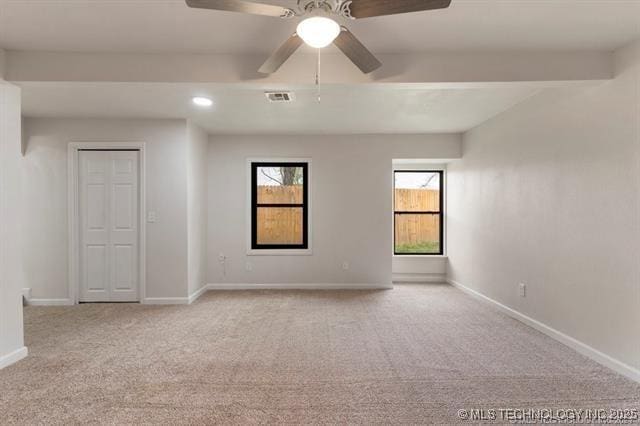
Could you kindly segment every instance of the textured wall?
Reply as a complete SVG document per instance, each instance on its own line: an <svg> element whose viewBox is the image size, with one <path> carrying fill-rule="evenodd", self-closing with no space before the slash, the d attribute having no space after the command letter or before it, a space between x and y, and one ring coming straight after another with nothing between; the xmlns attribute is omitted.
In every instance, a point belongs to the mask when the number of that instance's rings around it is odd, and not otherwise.
<svg viewBox="0 0 640 426"><path fill-rule="evenodd" d="M188 209L188 288L190 295L197 291L207 284L206 276L207 204L207 164L208 136L204 130L189 121L187 128L187 187Z"/></svg>
<svg viewBox="0 0 640 426"><path fill-rule="evenodd" d="M89 119L44 119L32 118L25 120L25 131L27 139L27 149L24 161L25 196L26 200L25 221L31 225L25 230L27 285L32 288L33 299L63 299L68 297L68 266L67 149L69 142L146 142L146 209L157 213L157 223L147 223L146 261L146 297L187 297L187 197L186 122L182 120L111 120Z"/></svg>
<svg viewBox="0 0 640 426"><path fill-rule="evenodd" d="M448 238L450 278L572 337L636 369L640 368L640 49L637 45L617 52L617 78L600 86L546 91L464 135L463 158L448 166ZM519 282L528 284L527 298L519 297Z"/></svg>
<svg viewBox="0 0 640 426"><path fill-rule="evenodd" d="M22 237L25 224L22 220L22 186L20 165L21 161L21 145L20 88L0 81L0 368L26 355L26 350L23 345L22 290L24 279L24 266L22 256Z"/></svg>
<svg viewBox="0 0 640 426"><path fill-rule="evenodd" d="M364 284L389 286L391 282L392 260L392 159L397 158L460 158L460 135L386 136L358 135L353 136L211 136L209 151L209 189L208 278L211 283L262 284ZM247 158L279 158L283 157L312 158L311 198L312 232L312 256L247 256L248 210L247 183ZM224 268L218 260L220 252L228 257ZM351 265L348 271L341 269L344 261ZM251 264L251 271L247 271L247 261Z"/></svg>

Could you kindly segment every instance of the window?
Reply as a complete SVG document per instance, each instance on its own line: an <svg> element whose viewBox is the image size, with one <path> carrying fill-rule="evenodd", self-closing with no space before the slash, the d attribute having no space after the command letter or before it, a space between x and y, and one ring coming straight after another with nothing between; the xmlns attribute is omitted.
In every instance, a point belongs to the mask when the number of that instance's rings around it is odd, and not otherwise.
<svg viewBox="0 0 640 426"><path fill-rule="evenodd" d="M443 171L395 171L394 176L395 183L394 190L394 255L443 255Z"/></svg>
<svg viewBox="0 0 640 426"><path fill-rule="evenodd" d="M251 250L305 250L309 248L308 216L308 176L309 162L252 162L251 167L252 197L251 226Z"/></svg>

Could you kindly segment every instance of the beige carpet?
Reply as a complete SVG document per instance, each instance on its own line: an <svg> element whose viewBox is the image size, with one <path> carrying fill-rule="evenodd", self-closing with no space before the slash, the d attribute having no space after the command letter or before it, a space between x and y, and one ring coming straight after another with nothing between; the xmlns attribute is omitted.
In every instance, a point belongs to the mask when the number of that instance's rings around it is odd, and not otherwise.
<svg viewBox="0 0 640 426"><path fill-rule="evenodd" d="M350 292L261 291L257 292L209 292L192 306L86 305L75 307L26 308L26 335L31 357L0 372L0 424L156 423L171 424L342 423L374 424L459 423L458 409L545 408L577 409L596 408L640 408L640 386L613 373L564 346L446 285L403 285L392 291Z"/></svg>

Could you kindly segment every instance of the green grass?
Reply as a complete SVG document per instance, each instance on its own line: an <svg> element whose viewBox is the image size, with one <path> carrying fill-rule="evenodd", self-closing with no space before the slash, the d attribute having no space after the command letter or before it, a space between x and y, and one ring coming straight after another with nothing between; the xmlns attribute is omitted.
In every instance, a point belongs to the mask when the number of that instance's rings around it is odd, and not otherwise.
<svg viewBox="0 0 640 426"><path fill-rule="evenodd" d="M440 252L440 245L438 241L429 241L416 244L404 244L396 246L395 251L398 254L436 254Z"/></svg>

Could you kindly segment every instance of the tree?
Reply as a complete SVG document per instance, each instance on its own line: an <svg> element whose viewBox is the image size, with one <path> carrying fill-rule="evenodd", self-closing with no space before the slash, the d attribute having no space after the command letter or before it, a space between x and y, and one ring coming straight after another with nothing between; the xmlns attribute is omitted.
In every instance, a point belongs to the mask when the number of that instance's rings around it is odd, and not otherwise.
<svg viewBox="0 0 640 426"><path fill-rule="evenodd" d="M428 188L432 181L437 177L439 177L439 175L435 173L433 173L428 179L425 184L421 185L421 188Z"/></svg>
<svg viewBox="0 0 640 426"><path fill-rule="evenodd" d="M299 169L291 167L280 167L280 174L282 178L283 185L288 186L294 185L299 183L298 174Z"/></svg>
<svg viewBox="0 0 640 426"><path fill-rule="evenodd" d="M281 167L279 168L271 168L267 169L263 168L260 169L262 175L281 186L290 186L302 184L302 169L294 167Z"/></svg>

